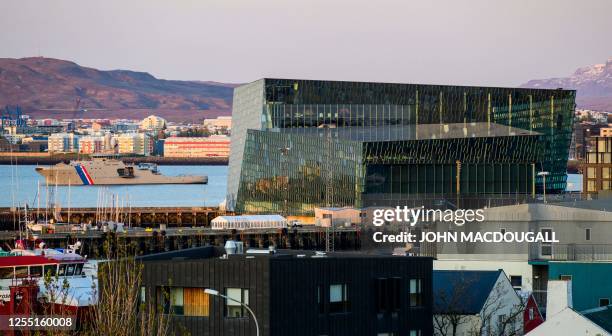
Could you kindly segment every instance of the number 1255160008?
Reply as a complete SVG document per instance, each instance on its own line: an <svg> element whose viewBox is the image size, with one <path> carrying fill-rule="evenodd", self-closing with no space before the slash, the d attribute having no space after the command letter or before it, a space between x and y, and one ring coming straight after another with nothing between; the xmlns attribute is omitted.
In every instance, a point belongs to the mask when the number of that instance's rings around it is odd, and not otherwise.
<svg viewBox="0 0 612 336"><path fill-rule="evenodd" d="M76 316L43 316L45 315L37 316L5 315L0 315L0 330L73 330L76 326Z"/></svg>

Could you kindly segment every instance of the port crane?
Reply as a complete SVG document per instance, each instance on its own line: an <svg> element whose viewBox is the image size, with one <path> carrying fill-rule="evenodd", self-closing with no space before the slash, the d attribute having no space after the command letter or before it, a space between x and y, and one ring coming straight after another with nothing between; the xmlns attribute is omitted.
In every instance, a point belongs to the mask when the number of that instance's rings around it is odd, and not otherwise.
<svg viewBox="0 0 612 336"><path fill-rule="evenodd" d="M4 109L2 109L0 116L0 130L3 130L5 126L19 126L17 127L25 126L25 121L22 116L22 111L19 105L15 106L6 105Z"/></svg>

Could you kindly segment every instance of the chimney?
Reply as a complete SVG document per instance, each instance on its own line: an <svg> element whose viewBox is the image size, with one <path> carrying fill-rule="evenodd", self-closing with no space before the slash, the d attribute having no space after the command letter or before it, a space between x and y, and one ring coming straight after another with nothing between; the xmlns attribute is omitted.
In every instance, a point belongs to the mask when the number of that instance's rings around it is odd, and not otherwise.
<svg viewBox="0 0 612 336"><path fill-rule="evenodd" d="M571 280L548 280L547 298L547 302L546 313L548 318L553 316L560 312L566 308L572 308L572 284Z"/></svg>

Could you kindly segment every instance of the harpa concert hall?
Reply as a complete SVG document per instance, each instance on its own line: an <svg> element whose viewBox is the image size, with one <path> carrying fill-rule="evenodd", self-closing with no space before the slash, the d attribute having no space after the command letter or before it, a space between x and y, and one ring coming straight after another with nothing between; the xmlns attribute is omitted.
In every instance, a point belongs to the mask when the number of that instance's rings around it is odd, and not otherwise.
<svg viewBox="0 0 612 336"><path fill-rule="evenodd" d="M545 188L547 193L562 192L566 186L566 168L575 108L575 90L554 90L427 85L280 79L261 79L235 89L233 104L234 128L232 132L228 187L228 206L242 213L278 213L310 216L316 207L345 206L363 208L371 206L422 205L429 207L477 207L528 202Z"/></svg>

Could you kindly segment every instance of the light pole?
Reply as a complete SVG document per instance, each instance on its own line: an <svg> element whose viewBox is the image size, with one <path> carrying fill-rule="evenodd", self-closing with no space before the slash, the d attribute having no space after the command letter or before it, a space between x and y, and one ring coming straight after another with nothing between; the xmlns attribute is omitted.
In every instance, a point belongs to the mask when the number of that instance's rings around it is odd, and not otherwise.
<svg viewBox="0 0 612 336"><path fill-rule="evenodd" d="M256 335L259 336L260 334L258 322L256 317L254 313L250 308L249 306L240 301L238 301L220 293L219 291L212 289L207 289L209 288L203 290L207 294L220 297L234 302L239 304L247 310L251 315L252 316L256 326Z"/></svg>
<svg viewBox="0 0 612 336"><path fill-rule="evenodd" d="M543 180L543 199L544 203L547 203L546 196L546 176L549 175L549 172L545 171L541 171L536 175L541 176L542 176Z"/></svg>

